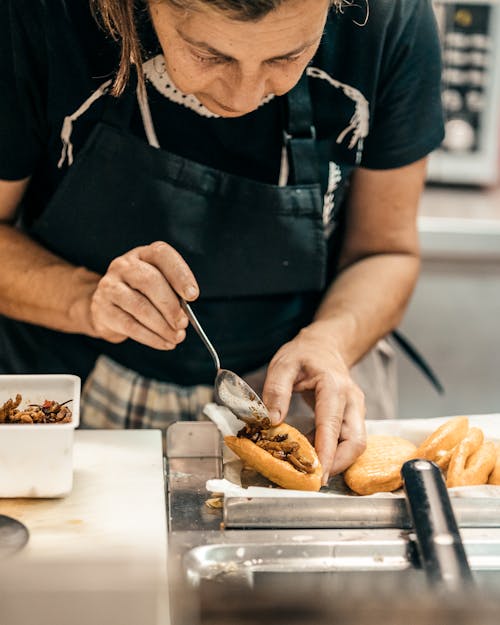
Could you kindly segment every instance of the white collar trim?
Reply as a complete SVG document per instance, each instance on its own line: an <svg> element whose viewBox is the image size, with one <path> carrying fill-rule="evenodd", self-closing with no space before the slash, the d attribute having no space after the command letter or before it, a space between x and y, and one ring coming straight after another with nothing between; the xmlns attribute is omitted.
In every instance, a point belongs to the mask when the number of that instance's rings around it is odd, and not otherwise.
<svg viewBox="0 0 500 625"><path fill-rule="evenodd" d="M204 117L211 118L218 118L222 117L212 112L206 107L192 94L185 94L175 87L174 83L167 72L165 61L163 55L159 54L145 62L142 66L145 78L155 87L157 91L173 102L189 109ZM260 106L269 103L275 96L272 94L263 99Z"/></svg>

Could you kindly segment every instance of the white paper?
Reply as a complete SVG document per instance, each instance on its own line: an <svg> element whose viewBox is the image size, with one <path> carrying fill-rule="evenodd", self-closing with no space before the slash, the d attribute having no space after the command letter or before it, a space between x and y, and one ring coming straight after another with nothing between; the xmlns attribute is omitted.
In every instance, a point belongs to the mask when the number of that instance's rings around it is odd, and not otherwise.
<svg viewBox="0 0 500 625"><path fill-rule="evenodd" d="M246 488L242 487L239 478L242 463L236 455L224 446L224 479L207 480L206 487L209 492L217 492L229 497L355 497L360 495L346 494L334 486L321 492L303 491L252 486ZM367 433L402 437L418 445L430 434L452 417L391 420L366 420ZM223 435L235 435L244 424L229 410L216 404L207 404L203 412L214 422ZM500 414L469 415L469 426L481 428L487 441L500 442ZM477 486L456 487L449 489L450 496L455 497L493 498L500 497L500 486L485 485ZM386 498L403 497L405 493L402 490L390 493L377 493L367 497Z"/></svg>
<svg viewBox="0 0 500 625"><path fill-rule="evenodd" d="M239 430L245 425L243 421L239 420L228 408L213 403L209 403L204 406L203 412L217 427L223 436L227 436L236 435Z"/></svg>
<svg viewBox="0 0 500 625"><path fill-rule="evenodd" d="M249 498L274 497L281 497L284 493L288 496L307 496L311 497L320 496L318 497L330 496L330 494L311 491L301 491L289 489L285 490L278 487L273 488L269 487L264 487L252 486L245 488L237 485L226 478L224 479L213 479L206 482L207 491L220 493L230 497L245 497Z"/></svg>

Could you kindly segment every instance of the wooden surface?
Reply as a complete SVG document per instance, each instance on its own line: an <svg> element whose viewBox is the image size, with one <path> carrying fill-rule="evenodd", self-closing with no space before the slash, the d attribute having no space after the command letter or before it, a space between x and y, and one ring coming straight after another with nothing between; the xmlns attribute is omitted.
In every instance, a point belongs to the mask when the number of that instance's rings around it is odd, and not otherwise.
<svg viewBox="0 0 500 625"><path fill-rule="evenodd" d="M161 436L159 431L76 431L74 453L74 488L66 499L0 499L0 512L22 521L30 530L30 539L27 545L15 555L0 561L0 624L5 625L90 625L170 625L167 568L167 535Z"/></svg>
<svg viewBox="0 0 500 625"><path fill-rule="evenodd" d="M149 561L160 567L166 563L167 534L161 443L160 431L111 431L76 431L74 453L74 483L72 493L64 499L0 499L0 513L16 518L25 524L31 533L29 543L17 557L49 561L65 559L73 561L125 560L130 563Z"/></svg>

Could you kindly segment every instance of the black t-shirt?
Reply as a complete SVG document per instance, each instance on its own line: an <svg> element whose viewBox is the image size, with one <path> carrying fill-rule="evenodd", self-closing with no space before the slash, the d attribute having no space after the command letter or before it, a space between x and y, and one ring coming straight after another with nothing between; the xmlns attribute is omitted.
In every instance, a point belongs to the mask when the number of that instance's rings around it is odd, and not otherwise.
<svg viewBox="0 0 500 625"><path fill-rule="evenodd" d="M439 44L430 0L380 0L370 3L370 16L364 26L364 3L331 14L319 50L307 69L325 198L323 214L329 235L348 186L349 175L356 165L374 169L396 168L418 160L439 145L443 134L440 94L440 61ZM23 206L21 225L27 225L44 209L71 166L71 151L76 158L90 133L102 117L111 96L101 95L101 87L113 77L120 53L116 43L97 26L89 10L89 0L0 0L0 179L14 180L32 176ZM147 54L144 68L152 117L161 148L183 157L232 174L276 185L280 176L285 98L271 97L254 112L234 120L214 116L193 97L177 91L165 71L163 58L146 13L142 12L141 34ZM40 363L37 346L44 343L55 353L50 371L74 371L84 378L101 350L145 376L186 384L209 383L213 378L212 364L198 340L195 347L189 336L178 349L186 368L176 362L167 375L162 353L135 344L125 356L117 346L3 319L0 329L0 370L22 372L48 371L46 362ZM278 347L309 322L320 294L315 292L226 301L231 319L241 319L245 332L228 333L208 301L202 319L205 329L216 343L226 367L244 373L267 362ZM131 123L131 131L145 140L144 128L137 104ZM233 336L247 338L245 354ZM335 237L329 237L330 248L335 249Z"/></svg>
<svg viewBox="0 0 500 625"><path fill-rule="evenodd" d="M314 119L318 137L338 137L334 154L330 155L330 192L337 186L335 175L342 175L344 165L354 166L357 154L360 166L375 169L395 168L416 161L438 146L443 133L440 93L440 54L431 0L378 0L371 4L367 22L363 26L365 6L344 8L343 13L331 12L322 44L307 70L314 109ZM0 0L0 179L14 180L32 176L27 205L32 216L42 210L67 170L67 160L58 168L62 147L61 134L64 118L78 111L97 88L112 77L118 61L118 46L95 22L89 10L89 0ZM213 116L193 98L178 93L165 74L159 49L146 18L144 28L148 60L145 65L149 99L156 131L162 148L227 172L275 184L279 177L282 137L281 98L272 98L255 111L240 118L228 119ZM99 98L75 117L71 134L71 144L76 155L102 114L104 98ZM137 113L132 130L143 135L142 123Z"/></svg>

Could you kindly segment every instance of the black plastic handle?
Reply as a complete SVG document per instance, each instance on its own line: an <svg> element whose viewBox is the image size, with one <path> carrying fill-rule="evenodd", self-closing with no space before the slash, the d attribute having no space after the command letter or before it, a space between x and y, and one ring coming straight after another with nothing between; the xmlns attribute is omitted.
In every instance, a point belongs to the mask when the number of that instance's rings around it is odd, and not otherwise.
<svg viewBox="0 0 500 625"><path fill-rule="evenodd" d="M438 585L447 590L455 591L470 585L473 580L472 575L448 493L441 471L437 465L427 460L415 459L406 462L402 468L402 474L409 512L417 538L417 546L422 566L431 584Z"/></svg>

